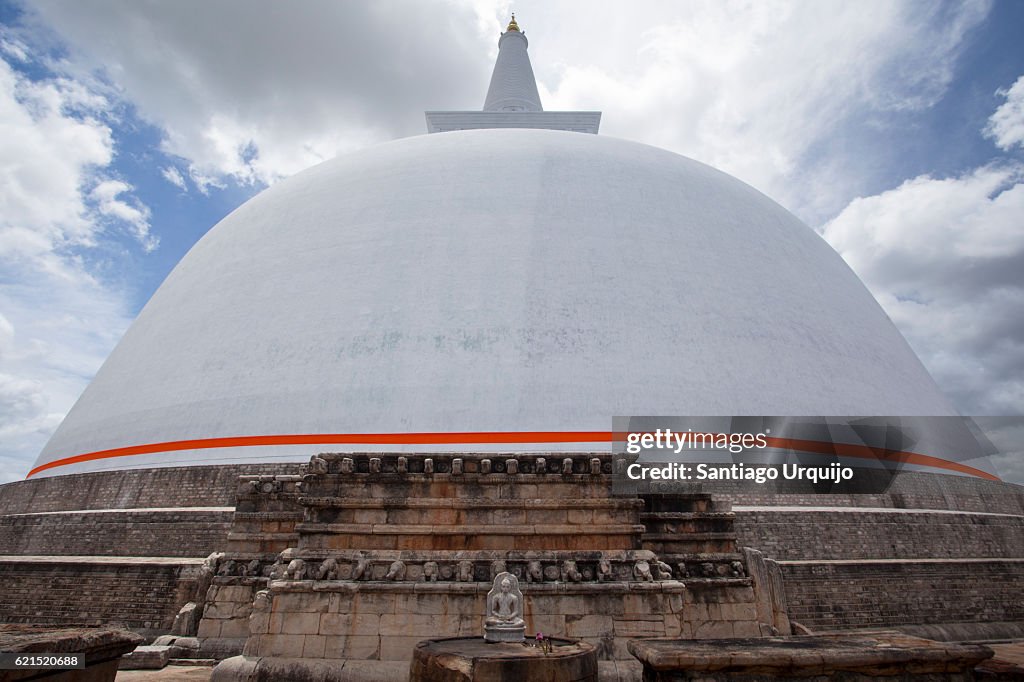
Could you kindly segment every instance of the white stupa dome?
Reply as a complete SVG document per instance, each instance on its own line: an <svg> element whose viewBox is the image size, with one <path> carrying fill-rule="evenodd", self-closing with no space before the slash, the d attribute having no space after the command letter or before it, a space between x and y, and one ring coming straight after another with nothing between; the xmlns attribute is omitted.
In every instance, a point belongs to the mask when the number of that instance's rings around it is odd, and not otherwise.
<svg viewBox="0 0 1024 682"><path fill-rule="evenodd" d="M954 415L952 408L884 312L843 260L812 230L753 188L705 165L643 144L572 132L500 129L463 131L403 139L337 158L273 186L233 212L197 243L159 288L47 445L36 464L39 475L121 468L307 458L318 450L589 449L617 414Z"/></svg>

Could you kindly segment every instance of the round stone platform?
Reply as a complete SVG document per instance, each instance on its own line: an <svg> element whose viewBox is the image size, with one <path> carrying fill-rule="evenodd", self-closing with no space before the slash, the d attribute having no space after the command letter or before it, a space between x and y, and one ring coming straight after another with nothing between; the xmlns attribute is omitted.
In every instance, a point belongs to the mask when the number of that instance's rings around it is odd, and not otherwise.
<svg viewBox="0 0 1024 682"><path fill-rule="evenodd" d="M597 650L588 643L568 639L548 638L552 645L550 653L546 653L529 638L524 643L487 643L480 637L462 637L421 641L415 648L410 671L409 682L508 682L524 680L547 682L596 682L598 678Z"/></svg>

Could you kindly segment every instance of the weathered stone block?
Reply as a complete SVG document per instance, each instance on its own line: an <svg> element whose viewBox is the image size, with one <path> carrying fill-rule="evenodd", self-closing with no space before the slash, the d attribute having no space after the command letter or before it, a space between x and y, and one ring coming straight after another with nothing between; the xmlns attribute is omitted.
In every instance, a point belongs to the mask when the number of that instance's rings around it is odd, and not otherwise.
<svg viewBox="0 0 1024 682"><path fill-rule="evenodd" d="M265 655L283 657L301 657L306 636L294 634L291 635L283 634L265 636L262 640L260 648L260 655Z"/></svg>
<svg viewBox="0 0 1024 682"><path fill-rule="evenodd" d="M164 668L174 652L181 650L177 647L169 646L139 646L122 657L117 669L127 670L160 669Z"/></svg>
<svg viewBox="0 0 1024 682"><path fill-rule="evenodd" d="M640 615L660 614L668 610L666 602L663 594L658 594L644 593L642 594L627 594L622 597L623 606L625 614L629 615L633 614Z"/></svg>
<svg viewBox="0 0 1024 682"><path fill-rule="evenodd" d="M628 638L637 637L656 637L665 636L665 622L663 616L651 616L647 618L641 618L627 617L627 619L613 619L615 637L624 637Z"/></svg>
<svg viewBox="0 0 1024 682"><path fill-rule="evenodd" d="M759 624L755 621L735 621L733 625L734 636L739 638L748 637L756 637L760 636L760 629Z"/></svg>
<svg viewBox="0 0 1024 682"><path fill-rule="evenodd" d="M269 633L270 620L271 614L264 612L253 612L248 620L249 633L252 635L265 634Z"/></svg>
<svg viewBox="0 0 1024 682"><path fill-rule="evenodd" d="M354 597L352 607L353 612L382 614L387 613L395 613L395 595L387 594L363 593L357 593Z"/></svg>
<svg viewBox="0 0 1024 682"><path fill-rule="evenodd" d="M221 625L222 621L204 618L200 622L198 629L197 636L200 638L215 638L220 636Z"/></svg>
<svg viewBox="0 0 1024 682"><path fill-rule="evenodd" d="M225 638L246 638L250 633L250 626L248 618L238 618L234 619L221 621L220 637Z"/></svg>
<svg viewBox="0 0 1024 682"><path fill-rule="evenodd" d="M380 659L386 661L406 661L412 658L415 646L425 638L418 636L382 636L380 640Z"/></svg>
<svg viewBox="0 0 1024 682"><path fill-rule="evenodd" d="M354 635L346 638L342 650L343 658L361 660L378 659L380 651L380 637L377 635Z"/></svg>
<svg viewBox="0 0 1024 682"><path fill-rule="evenodd" d="M320 622L321 614L317 613L299 613L286 613L284 616L281 631L284 634L317 634L320 629Z"/></svg>
<svg viewBox="0 0 1024 682"><path fill-rule="evenodd" d="M214 601L221 602L244 602L251 603L253 599L254 590L252 586L240 585L221 585Z"/></svg>
<svg viewBox="0 0 1024 682"><path fill-rule="evenodd" d="M669 637L677 637L681 636L682 629L682 620L678 615L670 614L664 616L664 628L665 632L664 636Z"/></svg>
<svg viewBox="0 0 1024 682"><path fill-rule="evenodd" d="M575 509L571 508L567 510L567 521L571 524L590 524L595 522L594 513L592 510L586 509Z"/></svg>
<svg viewBox="0 0 1024 682"><path fill-rule="evenodd" d="M568 616L585 615L595 612L591 603L591 599L574 595L539 595L530 597L527 601L529 613L544 615L555 614Z"/></svg>
<svg viewBox="0 0 1024 682"><path fill-rule="evenodd" d="M319 635L310 635L305 638L303 646L303 658L325 658L325 649L327 638Z"/></svg>
<svg viewBox="0 0 1024 682"><path fill-rule="evenodd" d="M320 615L320 621L319 634L324 635L346 635L351 632L351 628L353 616L349 614L342 614L329 613Z"/></svg>
<svg viewBox="0 0 1024 682"><path fill-rule="evenodd" d="M416 615L439 615L448 613L448 597L444 594L398 594L395 599L395 613L404 613Z"/></svg>
<svg viewBox="0 0 1024 682"><path fill-rule="evenodd" d="M352 618L349 633L353 635L378 635L380 630L380 616L377 614L361 613L352 614Z"/></svg>
<svg viewBox="0 0 1024 682"><path fill-rule="evenodd" d="M450 637L458 635L460 619L458 615L444 615L385 614L380 617L378 633L383 637L414 635L424 635L421 639L436 637Z"/></svg>
<svg viewBox="0 0 1024 682"><path fill-rule="evenodd" d="M564 635L566 631L566 620L563 615L550 614L549 615L525 616L528 634L533 634L540 631L546 635Z"/></svg>
<svg viewBox="0 0 1024 682"><path fill-rule="evenodd" d="M724 604L720 606L721 615L723 619L737 621L746 621L757 622L757 611L755 603L738 603L736 604Z"/></svg>
<svg viewBox="0 0 1024 682"><path fill-rule="evenodd" d="M352 606L352 593L342 593L334 592L329 595L327 613L350 613Z"/></svg>
<svg viewBox="0 0 1024 682"><path fill-rule="evenodd" d="M735 634L732 622L724 621L711 621L699 624L695 627L693 636L697 639L708 639L733 638Z"/></svg>
<svg viewBox="0 0 1024 682"><path fill-rule="evenodd" d="M565 620L566 626L566 636L573 638L597 638L613 634L614 630L614 623L611 615L591 614L579 616L566 616Z"/></svg>

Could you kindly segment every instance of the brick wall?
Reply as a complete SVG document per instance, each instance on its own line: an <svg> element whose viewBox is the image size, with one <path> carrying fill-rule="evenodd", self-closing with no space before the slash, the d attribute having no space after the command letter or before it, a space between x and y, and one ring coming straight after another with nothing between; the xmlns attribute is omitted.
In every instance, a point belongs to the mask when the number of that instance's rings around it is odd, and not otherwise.
<svg viewBox="0 0 1024 682"><path fill-rule="evenodd" d="M782 562L790 619L811 628L820 630L922 624L1024 621L1024 561L995 561L939 562L789 563Z"/></svg>
<svg viewBox="0 0 1024 682"><path fill-rule="evenodd" d="M198 562L184 563L167 562L153 563L37 562L0 560L0 622L30 624L40 626L97 626L118 623L133 629L148 631L168 631L175 615L183 604L195 599L200 569Z"/></svg>
<svg viewBox="0 0 1024 682"><path fill-rule="evenodd" d="M1024 517L970 514L891 512L848 512L759 510L736 512L735 529L741 546L753 547L776 560L916 558L1024 558Z"/></svg>
<svg viewBox="0 0 1024 682"><path fill-rule="evenodd" d="M182 510L166 512L109 512L38 514L0 516L0 552L9 555L42 555L203 557L225 548L233 512L203 512Z"/></svg>
<svg viewBox="0 0 1024 682"><path fill-rule="evenodd" d="M296 473L299 465L295 463L282 464L253 464L123 470L32 479L0 485L0 514L92 509L115 509L144 507L234 506L237 477L243 473L252 475Z"/></svg>

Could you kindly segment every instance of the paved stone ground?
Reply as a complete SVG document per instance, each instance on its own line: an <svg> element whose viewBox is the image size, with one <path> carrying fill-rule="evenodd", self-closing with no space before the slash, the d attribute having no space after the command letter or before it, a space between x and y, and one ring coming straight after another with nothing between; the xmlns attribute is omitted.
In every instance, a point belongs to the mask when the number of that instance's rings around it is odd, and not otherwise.
<svg viewBox="0 0 1024 682"><path fill-rule="evenodd" d="M128 670L118 671L114 682L207 682L211 679L212 667L200 666L175 666L171 665L159 670Z"/></svg>

